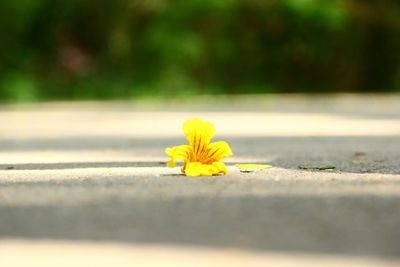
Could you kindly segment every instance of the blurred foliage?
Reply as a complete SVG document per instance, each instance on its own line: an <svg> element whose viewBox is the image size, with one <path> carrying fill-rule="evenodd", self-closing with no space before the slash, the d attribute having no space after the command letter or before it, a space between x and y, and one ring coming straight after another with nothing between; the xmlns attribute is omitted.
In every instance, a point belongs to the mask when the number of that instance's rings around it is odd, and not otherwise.
<svg viewBox="0 0 400 267"><path fill-rule="evenodd" d="M128 98L142 96L183 96L206 93L222 93L226 94L282 92L391 91L400 90L400 3L395 0L227 0L220 1L202 0L34 0L0 1L0 99L4 101L27 101L61 99L101 99Z"/></svg>

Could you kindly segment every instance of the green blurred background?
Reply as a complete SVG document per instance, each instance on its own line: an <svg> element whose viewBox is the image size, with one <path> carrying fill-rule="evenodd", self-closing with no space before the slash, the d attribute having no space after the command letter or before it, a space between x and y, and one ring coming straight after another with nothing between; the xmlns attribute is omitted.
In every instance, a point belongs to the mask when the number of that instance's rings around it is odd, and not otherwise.
<svg viewBox="0 0 400 267"><path fill-rule="evenodd" d="M95 99L127 99L139 97L174 97L202 94L220 94L314 92L387 92L400 91L400 0L281 0L129 0L2 0L0 4L0 101L6 102L48 100Z"/></svg>

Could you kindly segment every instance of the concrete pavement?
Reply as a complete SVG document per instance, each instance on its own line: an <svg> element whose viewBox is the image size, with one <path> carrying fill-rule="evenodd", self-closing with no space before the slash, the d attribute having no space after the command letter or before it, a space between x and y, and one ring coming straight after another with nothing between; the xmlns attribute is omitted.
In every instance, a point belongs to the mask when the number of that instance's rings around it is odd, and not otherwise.
<svg viewBox="0 0 400 267"><path fill-rule="evenodd" d="M349 262L361 259L377 266L396 263L400 256L400 97L394 95L384 96L354 96L311 97L289 96L220 98L202 98L188 102L164 102L62 103L3 106L0 112L0 237L4 240L2 244L11 250L16 244L7 240L18 239L21 246L27 248L26 243L44 239L79 245L94 242L95 247L104 242L115 242L136 251L138 246L155 247L154 254L160 253L159 246L206 249L206 254L211 250L231 250L264 255L263 263L277 253L287 259L301 255L321 260L332 257ZM218 130L214 140L228 140L235 155L227 161L230 171L229 176L189 178L180 175L179 168L171 169L163 167L167 159L163 152L166 147L185 143L181 128L183 119L199 117L213 122ZM249 173L241 173L235 168L234 163L269 163L275 168ZM299 165L316 166L333 165L337 168L332 171L298 170Z"/></svg>

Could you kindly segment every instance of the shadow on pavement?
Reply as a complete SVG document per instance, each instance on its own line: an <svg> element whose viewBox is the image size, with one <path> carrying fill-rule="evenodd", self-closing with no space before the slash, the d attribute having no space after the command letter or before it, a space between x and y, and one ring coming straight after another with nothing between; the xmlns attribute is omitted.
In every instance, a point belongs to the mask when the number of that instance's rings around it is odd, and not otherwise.
<svg viewBox="0 0 400 267"><path fill-rule="evenodd" d="M321 253L376 257L400 258L400 216L398 212L400 208L400 197L387 197L366 195L340 197L330 196L290 196L194 197L184 197L172 199L140 199L133 197L97 201L93 204L69 205L59 205L55 204L31 206L5 206L0 204L0 238L15 238L88 240L187 245L212 246L277 251Z"/></svg>
<svg viewBox="0 0 400 267"><path fill-rule="evenodd" d="M15 181L0 185L0 196L5 202L0 203L0 238L15 238L87 240L228 247L263 250L337 254L400 258L400 196L394 194L388 195L370 194L326 195L308 194L253 195L243 180L234 183L228 179L211 194L203 196L198 194L194 196L168 193L169 188L162 190L161 186L169 186L180 192L201 188L200 193L210 188L216 180L210 180L201 187L201 182L207 179L180 179L181 183L176 183L177 177L157 177L163 184L154 183L154 179L134 179L130 177L121 179L57 181L32 182L28 183ZM227 137L218 139L229 141L235 154L229 164L243 160L269 164L286 169L297 169L298 165L335 165L338 172L400 173L400 136L290 137L262 137ZM157 139L147 138L135 139L112 137L105 138L76 137L62 139L0 140L0 153L51 152L75 151L82 154L88 151L119 150L125 155L139 156L144 149L148 156L161 157L166 146L182 145L184 138L171 138ZM132 161L106 162L34 163L2 164L0 168L14 167L15 171L50 169L151 167L162 166L160 161ZM45 194L54 191L62 194L65 199L86 194L85 201L69 203L45 200L33 203L23 202L25 197L17 195L27 191L34 198L46 198ZM220 195L218 190L232 191L239 187L243 195ZM7 204L7 198L21 200L16 204ZM140 193L147 190L152 197L140 197ZM259 186L274 186L272 182ZM124 191L136 187L136 191ZM114 190L109 195L107 189Z"/></svg>

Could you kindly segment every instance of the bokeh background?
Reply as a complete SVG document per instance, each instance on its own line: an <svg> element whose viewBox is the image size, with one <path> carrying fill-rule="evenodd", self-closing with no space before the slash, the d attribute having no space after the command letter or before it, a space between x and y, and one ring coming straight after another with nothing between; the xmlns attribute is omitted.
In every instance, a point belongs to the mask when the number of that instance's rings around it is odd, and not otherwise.
<svg viewBox="0 0 400 267"><path fill-rule="evenodd" d="M161 0L16 0L0 1L0 101L6 102L52 100L119 99L143 97L176 97L203 94L283 93L298 92L318 93L343 92L389 92L400 91L400 2L396 0Z"/></svg>

